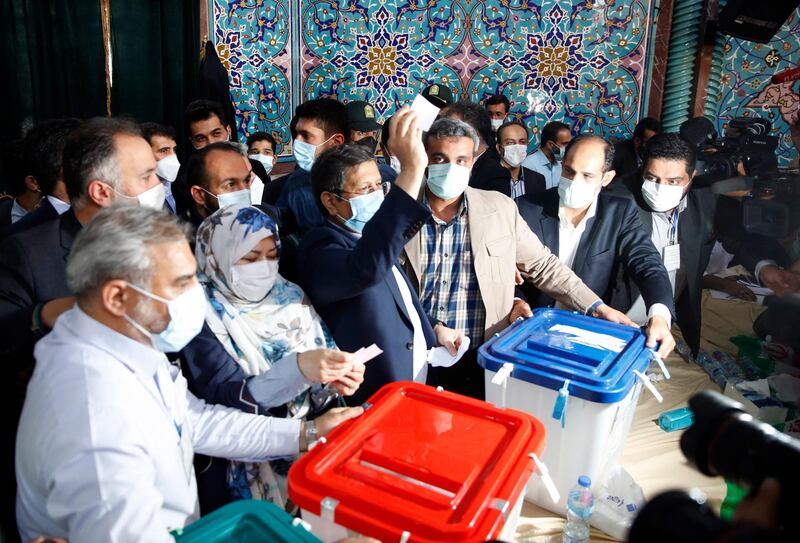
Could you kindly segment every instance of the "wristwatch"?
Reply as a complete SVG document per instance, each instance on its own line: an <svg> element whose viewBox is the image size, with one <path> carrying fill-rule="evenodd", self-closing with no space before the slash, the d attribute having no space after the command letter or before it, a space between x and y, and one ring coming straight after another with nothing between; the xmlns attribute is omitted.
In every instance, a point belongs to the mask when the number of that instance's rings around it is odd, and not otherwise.
<svg viewBox="0 0 800 543"><path fill-rule="evenodd" d="M317 441L318 435L317 429L315 421L304 421L306 447L309 451L313 443Z"/></svg>

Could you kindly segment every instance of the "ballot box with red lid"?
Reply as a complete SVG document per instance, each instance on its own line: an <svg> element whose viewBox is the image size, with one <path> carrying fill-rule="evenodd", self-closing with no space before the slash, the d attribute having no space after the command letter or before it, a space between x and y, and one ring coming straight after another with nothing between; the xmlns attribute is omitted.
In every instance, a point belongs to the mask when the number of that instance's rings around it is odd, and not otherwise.
<svg viewBox="0 0 800 543"><path fill-rule="evenodd" d="M363 415L345 423L321 440L293 465L289 473L289 498L302 509L303 519L309 522L315 535L326 542L357 534L376 538L384 542L477 542L500 537L513 538L525 488L537 466L545 444L544 426L536 418L516 410L498 408L488 403L413 382L397 382L385 386L372 396Z"/></svg>

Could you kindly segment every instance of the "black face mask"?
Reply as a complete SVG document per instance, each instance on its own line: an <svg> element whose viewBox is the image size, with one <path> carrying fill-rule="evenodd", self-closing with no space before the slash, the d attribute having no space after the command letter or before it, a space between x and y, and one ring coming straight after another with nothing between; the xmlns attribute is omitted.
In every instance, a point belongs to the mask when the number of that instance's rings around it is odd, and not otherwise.
<svg viewBox="0 0 800 543"><path fill-rule="evenodd" d="M376 138L370 136L362 139L354 143L363 146L371 153L374 154L376 150L378 142L377 142Z"/></svg>

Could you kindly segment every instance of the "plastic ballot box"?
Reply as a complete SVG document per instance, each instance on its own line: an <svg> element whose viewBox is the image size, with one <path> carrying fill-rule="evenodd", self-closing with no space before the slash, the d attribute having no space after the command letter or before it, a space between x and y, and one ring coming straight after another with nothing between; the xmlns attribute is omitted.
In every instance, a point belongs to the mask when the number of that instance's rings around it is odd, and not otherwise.
<svg viewBox="0 0 800 543"><path fill-rule="evenodd" d="M595 484L603 482L605 476L618 462L632 422L640 392L645 385L660 399L646 372L652 361L657 360L667 378L668 372L654 352L646 347L646 337L641 329L614 323L568 311L555 309L538 309L530 319L520 320L485 343L479 350L478 363L485 368L486 400L500 407L508 407L525 412L542 421L546 428L547 445L542 458L560 494L556 502L541 485L530 485L526 493L527 499L558 514L566 515L566 495L580 475L588 475Z"/></svg>
<svg viewBox="0 0 800 543"><path fill-rule="evenodd" d="M413 382L398 382L384 386L370 399L362 416L342 424L295 463L289 473L289 496L302 510L303 519L311 524L312 532L326 542L357 534L373 537L385 542L477 542L499 537L513 538L525 489L545 444L543 424L531 416L512 409L500 409L488 403Z"/></svg>

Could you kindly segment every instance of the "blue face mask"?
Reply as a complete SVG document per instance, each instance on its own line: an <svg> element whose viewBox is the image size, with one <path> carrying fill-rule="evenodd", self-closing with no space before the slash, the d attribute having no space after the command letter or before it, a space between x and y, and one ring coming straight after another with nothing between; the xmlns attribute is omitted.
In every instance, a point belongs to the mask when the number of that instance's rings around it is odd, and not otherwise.
<svg viewBox="0 0 800 543"><path fill-rule="evenodd" d="M344 221L345 226L355 232L362 233L364 227L369 220L373 217L380 207L384 199L384 195L383 191L379 189L368 194L359 196L348 200L337 195L338 198L349 202L352 214L351 218Z"/></svg>
<svg viewBox="0 0 800 543"><path fill-rule="evenodd" d="M305 171L310 172L316 157L317 148L328 142L334 136L332 136L318 145L313 145L295 138L292 143L293 155L299 167Z"/></svg>
<svg viewBox="0 0 800 543"><path fill-rule="evenodd" d="M166 328L160 333L153 333L126 315L126 319L129 323L146 336L150 338L154 349L166 353L178 352L186 346L201 330L205 321L206 305L206 298L202 287L199 283L171 300L158 296L132 284L128 283L129 286L138 292L152 299L167 305L170 320Z"/></svg>
<svg viewBox="0 0 800 543"><path fill-rule="evenodd" d="M444 164L433 164L428 166L428 170L427 185L433 194L442 199L447 200L455 198L459 196L464 192L468 185L471 172L470 168L450 163Z"/></svg>

